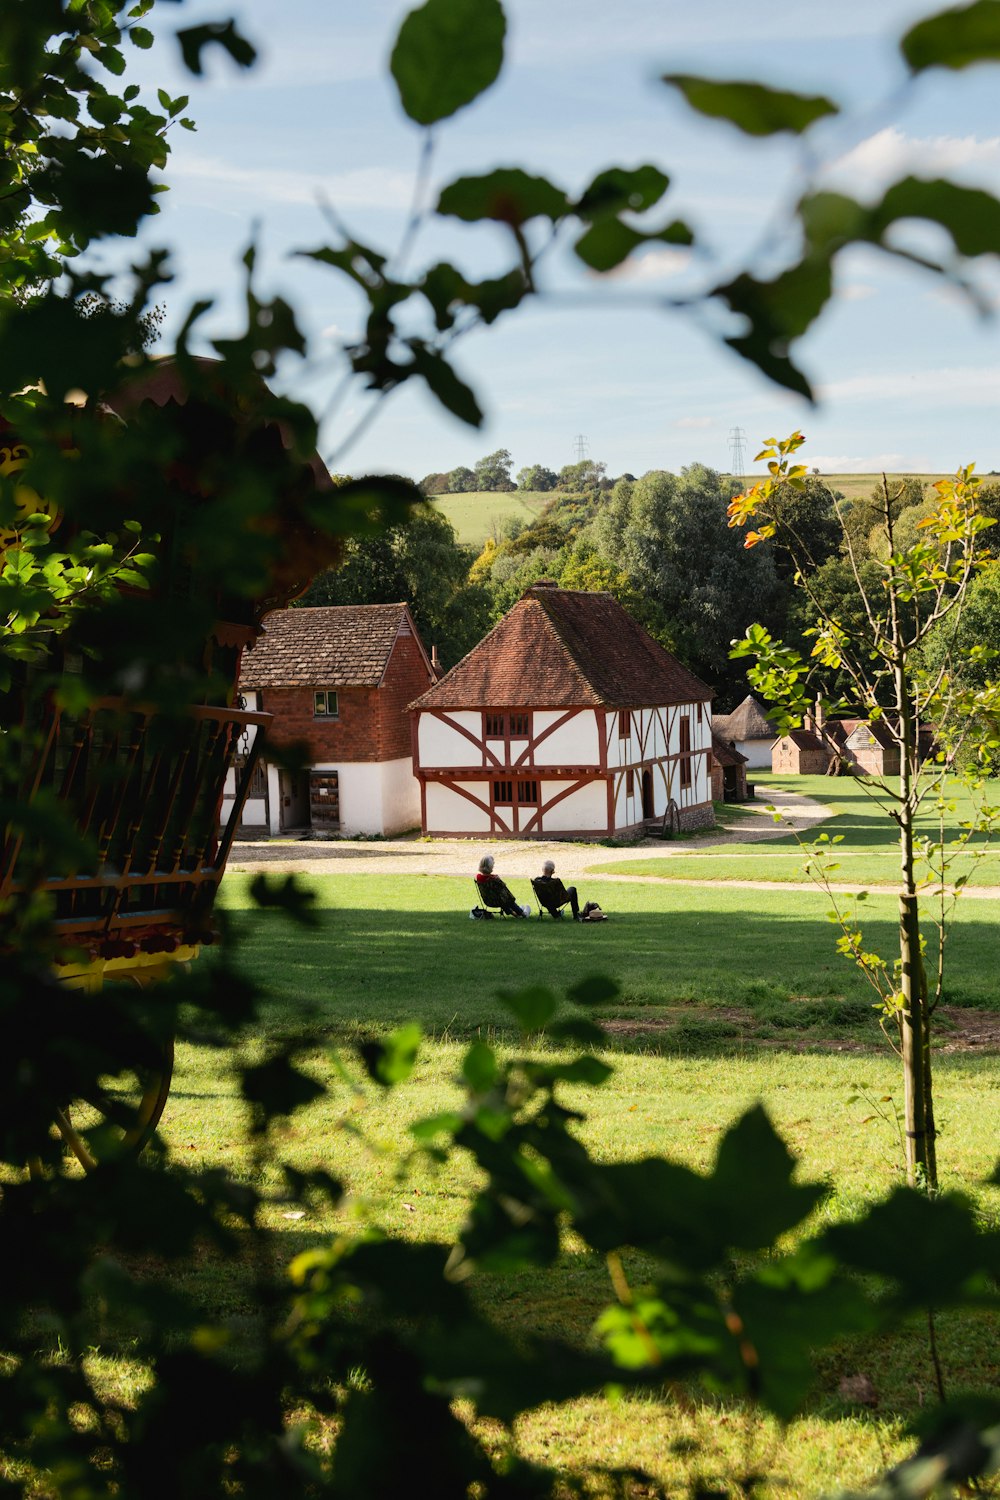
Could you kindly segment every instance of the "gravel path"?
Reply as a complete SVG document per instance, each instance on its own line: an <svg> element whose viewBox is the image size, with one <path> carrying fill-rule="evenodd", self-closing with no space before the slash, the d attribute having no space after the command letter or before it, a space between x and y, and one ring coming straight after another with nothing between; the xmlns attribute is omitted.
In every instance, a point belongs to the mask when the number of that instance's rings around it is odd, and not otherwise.
<svg viewBox="0 0 1000 1500"><path fill-rule="evenodd" d="M385 841L318 840L235 842L227 865L230 871L252 871L264 868L277 874L307 870L316 874L349 873L417 873L473 876L482 853L493 852L499 873L508 878L527 878L539 873L544 859L551 856L562 879L577 876L594 863L613 864L641 857L664 860L697 854L726 844L764 842L781 837L793 830L806 832L832 815L831 809L802 794L776 789L767 792L768 802L783 815L778 825L762 803L745 804L749 815L731 829L672 842L649 838L624 846L552 841L491 841L485 838L440 840L423 839L417 836ZM614 879L643 879L648 878L619 876Z"/></svg>

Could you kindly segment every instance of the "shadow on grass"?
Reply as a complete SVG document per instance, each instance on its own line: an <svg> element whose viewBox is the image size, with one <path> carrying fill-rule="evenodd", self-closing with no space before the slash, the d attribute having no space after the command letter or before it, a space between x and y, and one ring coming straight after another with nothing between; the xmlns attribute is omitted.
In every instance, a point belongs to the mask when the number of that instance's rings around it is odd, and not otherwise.
<svg viewBox="0 0 1000 1500"><path fill-rule="evenodd" d="M316 928L298 931L272 913L234 913L241 941L241 965L267 992L263 1021L268 1036L308 1021L319 1037L349 1036L418 1021L429 1035L456 1039L485 1034L512 1041L517 1033L499 993L544 984L561 996L586 976L604 974L618 981L620 994L598 1017L613 1024L612 1046L656 1045L698 1050L739 1047L749 1040L798 1043L849 1038L881 1045L872 991L855 968L835 952L835 932L812 897L768 894L754 910L741 903L741 893L721 892L700 904L687 892L685 905L668 912L624 911L599 925L531 921L472 923L462 912L343 909L320 911ZM994 980L997 932L986 912L957 922L951 939L948 1005L1000 1011ZM864 944L891 959L897 931L891 900L867 907Z"/></svg>

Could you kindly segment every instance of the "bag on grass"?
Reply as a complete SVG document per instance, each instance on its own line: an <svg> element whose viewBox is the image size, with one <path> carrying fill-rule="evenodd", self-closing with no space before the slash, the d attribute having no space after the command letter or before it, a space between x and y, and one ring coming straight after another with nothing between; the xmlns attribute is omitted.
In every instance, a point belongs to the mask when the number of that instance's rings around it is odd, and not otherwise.
<svg viewBox="0 0 1000 1500"><path fill-rule="evenodd" d="M493 913L478 906L470 909L470 919L475 920L493 920Z"/></svg>

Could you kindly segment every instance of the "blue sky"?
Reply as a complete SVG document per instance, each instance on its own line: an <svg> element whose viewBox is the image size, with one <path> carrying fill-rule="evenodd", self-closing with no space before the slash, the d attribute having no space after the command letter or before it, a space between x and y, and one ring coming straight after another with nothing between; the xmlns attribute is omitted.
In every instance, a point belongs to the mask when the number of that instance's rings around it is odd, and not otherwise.
<svg viewBox="0 0 1000 1500"><path fill-rule="evenodd" d="M1000 342L996 320L981 318L953 288L873 251L851 251L838 264L839 298L799 347L799 359L822 396L818 410L771 387L713 338L718 322L664 305L746 264L776 269L788 252L781 213L811 175L865 197L903 171L950 175L1000 194L1000 116L996 68L931 74L909 86L894 41L908 23L939 8L916 0L841 0L834 6L791 0L620 0L507 0L508 54L499 85L435 131L433 182L516 163L576 190L604 166L655 161L672 179L663 209L692 223L704 248L695 256L664 247L647 251L610 278L593 277L558 248L549 261L542 300L459 343L454 360L488 414L482 429L467 429L415 387L393 395L354 442L348 444L371 400L355 386L332 407L344 366L339 344L356 336L363 309L344 281L293 256L336 238L323 205L329 205L359 239L388 252L399 244L412 193L422 134L402 114L386 65L405 4L390 0L248 0L230 7L261 54L254 70L239 73L220 52L202 82L181 73L171 35L177 26L230 13L215 0L156 6L158 47L129 59L134 78L189 93L198 132L175 134L162 207L143 239L172 248L175 282L161 295L167 310L165 345L196 295L216 299L206 327L217 334L233 328L241 293L240 257L252 234L259 244L260 291L279 290L297 306L310 354L283 367L282 383L325 413L321 450L342 471L422 474L468 462L497 447L510 448L516 465L570 463L578 433L612 473L703 462L728 469L730 428L743 427L753 454L759 438L803 427L809 462L826 470L948 470L968 461L1000 470ZM657 78L663 71L689 71L824 91L852 109L820 132L806 154L797 142L749 143L728 125L697 119ZM479 276L506 268L511 250L499 230L440 222L426 227L408 262L412 271L445 256ZM1000 307L1000 273L992 262L974 273L986 303Z"/></svg>

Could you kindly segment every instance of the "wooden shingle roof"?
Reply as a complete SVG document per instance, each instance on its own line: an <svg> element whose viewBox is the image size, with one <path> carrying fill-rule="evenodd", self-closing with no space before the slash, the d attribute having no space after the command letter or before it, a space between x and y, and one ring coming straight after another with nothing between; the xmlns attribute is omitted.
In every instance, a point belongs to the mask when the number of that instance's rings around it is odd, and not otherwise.
<svg viewBox="0 0 1000 1500"><path fill-rule="evenodd" d="M544 581L530 587L514 607L471 652L413 704L411 708L567 707L582 706L640 707L711 700L711 690L667 652L608 594L561 589Z"/></svg>
<svg viewBox="0 0 1000 1500"><path fill-rule="evenodd" d="M239 685L249 689L292 686L325 687L379 686L394 644L400 632L416 634L406 603L396 604L289 608L271 613L265 620L262 636L242 659Z"/></svg>

